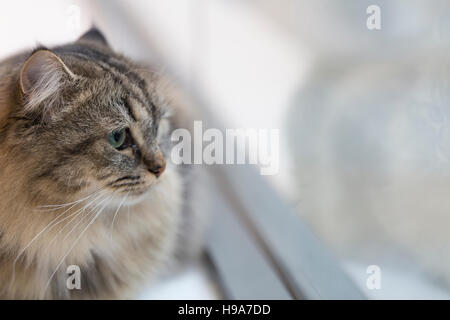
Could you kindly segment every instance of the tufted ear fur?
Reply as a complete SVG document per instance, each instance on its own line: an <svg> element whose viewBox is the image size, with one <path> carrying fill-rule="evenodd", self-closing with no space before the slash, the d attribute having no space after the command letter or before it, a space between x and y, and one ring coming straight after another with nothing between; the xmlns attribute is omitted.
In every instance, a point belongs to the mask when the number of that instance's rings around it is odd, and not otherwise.
<svg viewBox="0 0 450 320"><path fill-rule="evenodd" d="M46 49L40 49L36 51L29 57L21 68L19 81L21 91L25 99L25 112L35 111L44 101L46 101L45 105L48 106L58 97L60 88L65 80L76 77L56 54Z"/></svg>
<svg viewBox="0 0 450 320"><path fill-rule="evenodd" d="M109 46L107 41L103 33L94 26L85 33L77 40L80 42L89 42L99 44L97 45Z"/></svg>

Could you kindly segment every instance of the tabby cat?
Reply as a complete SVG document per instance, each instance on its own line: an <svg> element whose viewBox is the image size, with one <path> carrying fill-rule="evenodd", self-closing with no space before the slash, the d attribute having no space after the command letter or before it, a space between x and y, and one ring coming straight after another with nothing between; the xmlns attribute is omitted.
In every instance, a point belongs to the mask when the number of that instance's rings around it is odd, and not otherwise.
<svg viewBox="0 0 450 320"><path fill-rule="evenodd" d="M75 42L50 49L42 48L12 57L0 63L0 259L0 297L10 299L57 299L126 298L135 297L136 290L160 271L174 256L181 227L184 194L181 169L175 168L168 157L171 130L180 124L167 116L170 107L166 101L161 79L156 73L140 67L112 50L101 33L94 27ZM71 288L68 270L76 270L80 271L81 288Z"/></svg>

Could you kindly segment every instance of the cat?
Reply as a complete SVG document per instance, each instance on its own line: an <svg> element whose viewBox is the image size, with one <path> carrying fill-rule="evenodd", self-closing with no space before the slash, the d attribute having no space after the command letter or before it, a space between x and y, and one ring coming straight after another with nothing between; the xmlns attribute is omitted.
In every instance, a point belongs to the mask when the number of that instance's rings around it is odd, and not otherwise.
<svg viewBox="0 0 450 320"><path fill-rule="evenodd" d="M170 131L184 123L183 111L170 104L164 91L166 81L156 73L133 62L112 50L103 34L93 27L75 42L50 49L43 47L11 57L0 64L0 254L0 298L13 299L102 299L133 298L145 282L159 274L183 252L200 250L190 247L181 229L186 226L186 195L189 190L185 187L187 167L180 168L171 163L168 155L170 147ZM80 272L80 288L71 289L67 284L69 266L77 266ZM184 241L185 251L179 244Z"/></svg>

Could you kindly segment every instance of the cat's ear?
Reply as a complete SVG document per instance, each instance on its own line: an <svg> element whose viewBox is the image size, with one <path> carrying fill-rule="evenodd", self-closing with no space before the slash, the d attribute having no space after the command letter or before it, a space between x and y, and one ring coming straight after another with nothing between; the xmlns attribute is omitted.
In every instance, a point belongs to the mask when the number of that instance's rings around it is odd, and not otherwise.
<svg viewBox="0 0 450 320"><path fill-rule="evenodd" d="M101 45L105 46L109 46L105 36L103 34L97 27L94 26L85 33L78 39L78 42L92 42Z"/></svg>
<svg viewBox="0 0 450 320"><path fill-rule="evenodd" d="M49 98L54 98L58 96L60 88L65 81L76 78L76 77L58 56L54 53L46 49L40 49L36 51L29 57L21 68L19 80L21 92L26 98L27 109L31 109Z"/></svg>

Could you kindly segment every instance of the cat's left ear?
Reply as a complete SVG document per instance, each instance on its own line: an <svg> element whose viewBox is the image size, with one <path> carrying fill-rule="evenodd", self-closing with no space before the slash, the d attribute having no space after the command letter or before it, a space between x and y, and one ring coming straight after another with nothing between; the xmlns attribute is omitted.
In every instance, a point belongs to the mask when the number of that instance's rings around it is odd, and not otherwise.
<svg viewBox="0 0 450 320"><path fill-rule="evenodd" d="M85 33L78 39L78 42L90 42L105 46L109 46L105 36L103 34L97 27L94 26Z"/></svg>
<svg viewBox="0 0 450 320"><path fill-rule="evenodd" d="M65 82L70 81L76 77L60 58L56 54L49 50L45 49L39 49L32 54L26 61L22 67L19 78L20 88L26 102L26 108L30 111L44 102L48 100L55 101L60 94L60 89Z"/></svg>

